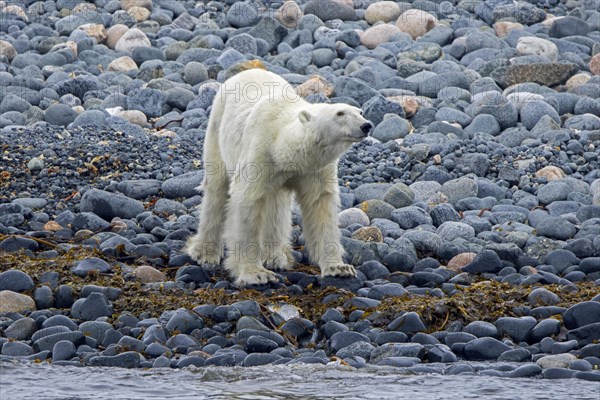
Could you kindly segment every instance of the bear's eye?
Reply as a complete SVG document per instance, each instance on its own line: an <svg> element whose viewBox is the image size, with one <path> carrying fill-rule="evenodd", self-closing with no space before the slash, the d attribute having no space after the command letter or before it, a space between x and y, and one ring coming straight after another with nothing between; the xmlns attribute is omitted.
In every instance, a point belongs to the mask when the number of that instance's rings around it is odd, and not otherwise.
<svg viewBox="0 0 600 400"><path fill-rule="evenodd" d="M338 111L337 114L337 116L343 116L346 114L342 111Z"/></svg>

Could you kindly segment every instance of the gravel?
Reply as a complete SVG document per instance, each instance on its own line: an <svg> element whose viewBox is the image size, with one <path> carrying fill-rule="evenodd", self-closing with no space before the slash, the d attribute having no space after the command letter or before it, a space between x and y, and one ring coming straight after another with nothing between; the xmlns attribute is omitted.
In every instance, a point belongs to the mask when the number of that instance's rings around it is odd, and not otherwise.
<svg viewBox="0 0 600 400"><path fill-rule="evenodd" d="M481 1L477 4L442 7L401 3L385 29L379 27L364 35L379 6L372 1L298 1L300 13L281 17L280 3L259 6L256 2L141 2L148 12L127 13L126 1L52 2L0 6L9 23L0 28L0 142L2 149L0 187L0 360L48 359L57 364L132 368L238 366L292 363L329 363L334 356L357 369L369 364L390 366L416 373L474 373L508 377L599 380L600 209L598 31L599 14L590 2ZM233 287L221 267L196 264L181 251L187 237L195 233L205 171L202 145L214 95L225 78L253 66L275 71L297 86L318 74L326 89L307 96L310 102L343 102L358 106L375 125L370 137L353 146L339 161L338 176L341 198L338 220L346 261L357 268L356 278L320 277L308 261L299 210L293 209L292 253L297 268L281 273L281 282L241 291ZM489 367L474 370L462 360L490 361Z"/></svg>

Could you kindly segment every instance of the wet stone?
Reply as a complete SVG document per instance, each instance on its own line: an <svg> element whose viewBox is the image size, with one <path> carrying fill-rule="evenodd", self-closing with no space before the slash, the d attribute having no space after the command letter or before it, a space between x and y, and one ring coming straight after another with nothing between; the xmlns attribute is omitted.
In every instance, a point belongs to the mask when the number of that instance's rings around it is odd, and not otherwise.
<svg viewBox="0 0 600 400"><path fill-rule="evenodd" d="M393 357L408 357L421 358L425 353L424 345L412 343L388 343L375 348L371 354L371 363L377 364L380 361L386 358Z"/></svg>
<svg viewBox="0 0 600 400"><path fill-rule="evenodd" d="M31 318L25 317L17 320L12 323L5 329L4 333L7 338L18 340L24 340L30 338L33 333L37 330L36 322Z"/></svg>
<svg viewBox="0 0 600 400"><path fill-rule="evenodd" d="M75 345L70 341L64 340L56 343L53 347L52 352L52 356L53 362L63 360L67 360L71 358L75 355L76 349Z"/></svg>
<svg viewBox="0 0 600 400"><path fill-rule="evenodd" d="M361 341L369 343L370 341L367 336L357 332L352 332L339 332L334 334L331 338L329 344L330 349L334 352L336 352L342 348L346 347L353 343Z"/></svg>
<svg viewBox="0 0 600 400"><path fill-rule="evenodd" d="M464 349L466 358L470 360L495 360L505 351L510 350L509 346L493 338L487 337L478 338L471 341L466 344Z"/></svg>
<svg viewBox="0 0 600 400"><path fill-rule="evenodd" d="M2 345L1 354L5 356L19 357L26 356L33 354L33 349L28 345L22 342L7 342Z"/></svg>
<svg viewBox="0 0 600 400"><path fill-rule="evenodd" d="M121 354L113 356L100 356L94 357L89 360L89 365L92 366L119 367L122 368L134 368L139 366L141 359L140 353L132 352L126 352Z"/></svg>
<svg viewBox="0 0 600 400"><path fill-rule="evenodd" d="M80 332L76 331L77 332L66 332L50 334L50 335L42 337L36 340L33 345L34 350L38 352L41 351L47 350L51 351L55 344L63 340L67 340L77 345L83 343L84 339L84 335Z"/></svg>

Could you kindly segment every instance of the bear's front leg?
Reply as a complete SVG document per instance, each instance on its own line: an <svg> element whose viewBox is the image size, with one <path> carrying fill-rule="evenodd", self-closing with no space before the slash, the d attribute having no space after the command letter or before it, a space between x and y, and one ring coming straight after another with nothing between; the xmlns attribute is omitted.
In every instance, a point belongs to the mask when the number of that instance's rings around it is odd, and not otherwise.
<svg viewBox="0 0 600 400"><path fill-rule="evenodd" d="M302 212L303 230L311 259L320 266L322 276L336 276L347 277L356 276L356 272L354 267L343 262L344 249L341 244L339 229L337 223L337 208L339 197L336 179L335 183L328 183L321 186L322 191L318 193L311 192L308 185L303 185L304 189L300 193L299 200ZM312 187L313 191L315 187L313 183Z"/></svg>
<svg viewBox="0 0 600 400"><path fill-rule="evenodd" d="M224 266L234 280L234 284L238 287L279 281L278 276L273 272L263 267L263 251L262 246L263 238L261 234L263 230L269 211L266 207L265 196L271 195L260 189L260 185L256 183L238 182L232 185L225 237L227 248L227 255Z"/></svg>

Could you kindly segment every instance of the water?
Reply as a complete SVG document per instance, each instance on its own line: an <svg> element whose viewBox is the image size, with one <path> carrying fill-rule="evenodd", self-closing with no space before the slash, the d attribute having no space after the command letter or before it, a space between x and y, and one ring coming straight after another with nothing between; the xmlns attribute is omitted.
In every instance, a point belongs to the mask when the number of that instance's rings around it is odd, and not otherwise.
<svg viewBox="0 0 600 400"><path fill-rule="evenodd" d="M600 400L600 383L577 380L512 379L473 375L410 375L398 373L399 369L385 368L372 368L355 370L339 367L307 365L269 366L250 368L209 368L174 370L169 369L153 370L129 370L113 368L86 368L51 366L46 364L36 365L27 365L2 362L0 366L0 400L36 399L89 400L206 399L251 400L274 399L388 399L433 400L456 399L517 400Z"/></svg>

